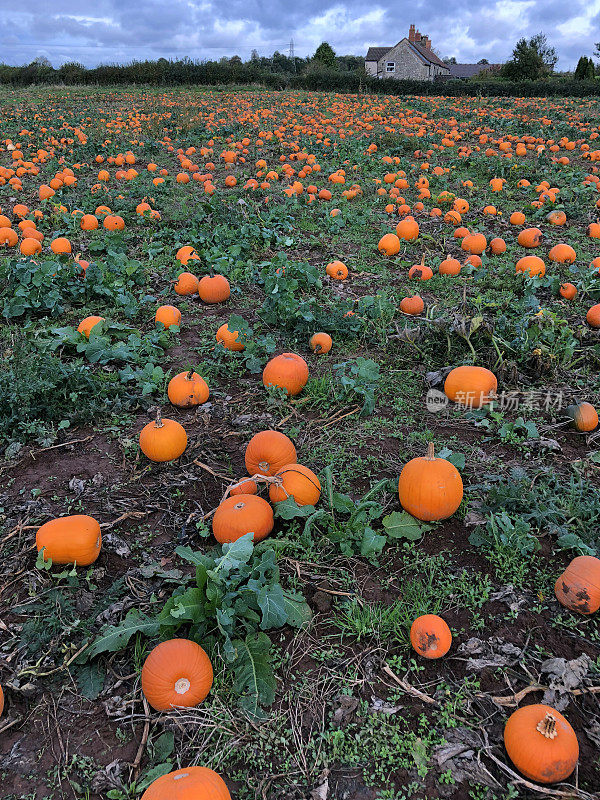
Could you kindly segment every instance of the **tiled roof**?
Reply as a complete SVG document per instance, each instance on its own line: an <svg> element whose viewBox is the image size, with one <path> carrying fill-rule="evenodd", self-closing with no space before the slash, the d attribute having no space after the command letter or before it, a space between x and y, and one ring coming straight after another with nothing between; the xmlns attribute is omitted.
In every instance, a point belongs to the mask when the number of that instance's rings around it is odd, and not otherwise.
<svg viewBox="0 0 600 800"><path fill-rule="evenodd" d="M365 61L378 61L393 47L369 47L366 57Z"/></svg>
<svg viewBox="0 0 600 800"><path fill-rule="evenodd" d="M497 70L502 65L496 64L476 64L462 63L452 64L450 63L446 65L449 68L451 77L464 78L469 78L479 74L481 72L487 70Z"/></svg>
<svg viewBox="0 0 600 800"><path fill-rule="evenodd" d="M435 64L442 67L448 68L448 65L443 62L431 49L427 48L420 44L412 42L408 43L424 58L431 63Z"/></svg>

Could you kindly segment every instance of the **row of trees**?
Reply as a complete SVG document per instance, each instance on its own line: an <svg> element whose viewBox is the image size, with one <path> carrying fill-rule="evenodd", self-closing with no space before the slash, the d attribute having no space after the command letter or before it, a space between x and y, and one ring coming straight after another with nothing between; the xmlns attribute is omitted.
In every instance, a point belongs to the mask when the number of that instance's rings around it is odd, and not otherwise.
<svg viewBox="0 0 600 800"><path fill-rule="evenodd" d="M271 88L282 88L293 81L310 84L315 82L311 76L319 75L317 82L328 81L330 87L349 85L367 86L370 82L364 68L364 57L349 55L338 56L327 42L322 42L312 57L302 58L291 58L277 51L270 57L261 57L255 49L245 63L238 55L216 61L197 61L187 58L174 61L161 58L155 61L135 61L125 65L109 64L89 69L76 62L67 62L56 70L45 57L39 57L26 66L16 67L0 64L0 83L19 85L60 83L70 85L84 84L121 85L132 83L138 84L165 85L240 83L262 83ZM474 80L483 81L547 81L553 74L558 58L555 48L550 46L544 33L540 33L528 39L520 39L514 47L511 58L496 72L484 71ZM582 55L572 78L578 81L594 80L598 71L591 58ZM595 56L600 57L600 41L596 46ZM456 63L456 58L448 58L446 63ZM484 65L489 62L482 58L478 63Z"/></svg>

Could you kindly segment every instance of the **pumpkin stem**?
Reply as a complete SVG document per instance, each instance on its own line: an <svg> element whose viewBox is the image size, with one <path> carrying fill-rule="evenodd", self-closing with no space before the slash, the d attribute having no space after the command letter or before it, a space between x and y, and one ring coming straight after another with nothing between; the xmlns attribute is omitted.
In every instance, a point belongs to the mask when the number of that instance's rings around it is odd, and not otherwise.
<svg viewBox="0 0 600 800"><path fill-rule="evenodd" d="M554 739L558 734L556 727L556 719L551 713L546 713L545 717L540 721L536 727L537 731L541 733L548 739Z"/></svg>
<svg viewBox="0 0 600 800"><path fill-rule="evenodd" d="M158 429L159 428L163 427L163 423L161 415L161 409L157 406L156 413L155 425Z"/></svg>
<svg viewBox="0 0 600 800"><path fill-rule="evenodd" d="M434 443L429 441L428 445L426 457L427 460L435 460L435 450Z"/></svg>

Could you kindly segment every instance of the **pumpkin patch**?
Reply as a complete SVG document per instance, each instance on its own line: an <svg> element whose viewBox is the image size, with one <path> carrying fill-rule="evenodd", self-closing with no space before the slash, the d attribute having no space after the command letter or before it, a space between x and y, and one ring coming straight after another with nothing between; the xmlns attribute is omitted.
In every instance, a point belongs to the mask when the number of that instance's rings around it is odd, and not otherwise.
<svg viewBox="0 0 600 800"><path fill-rule="evenodd" d="M35 794L158 800L391 796L504 797L536 794L535 785L586 800L600 787L596 726L600 648L600 442L598 428L600 353L600 135L597 94L574 97L467 97L453 81L431 83L430 93L394 96L392 79L356 93L283 88L275 71L269 86L191 85L184 60L178 87L161 83L159 61L155 86L71 86L78 64L65 65L60 86L3 85L0 148L0 515L2 522L0 729L5 733L2 778L5 795ZM231 76L252 67L231 61Z"/></svg>

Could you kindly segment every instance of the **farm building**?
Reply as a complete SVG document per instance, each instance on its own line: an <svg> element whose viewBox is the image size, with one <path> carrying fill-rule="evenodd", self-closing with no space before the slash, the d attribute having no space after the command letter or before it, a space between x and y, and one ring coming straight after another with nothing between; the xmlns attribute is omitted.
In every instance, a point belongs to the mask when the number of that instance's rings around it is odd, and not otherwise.
<svg viewBox="0 0 600 800"><path fill-rule="evenodd" d="M374 77L385 78L423 80L432 81L438 77L449 75L449 68L432 50L431 40L426 36L421 34L412 23L408 35L392 47L369 47L365 61L365 68L368 74Z"/></svg>
<svg viewBox="0 0 600 800"><path fill-rule="evenodd" d="M446 63L433 51L430 38L422 34L411 24L408 36L392 47L370 47L365 58L365 68L368 74L374 77L433 81L437 79L468 79L486 70L497 71L501 65L497 64L486 64Z"/></svg>

